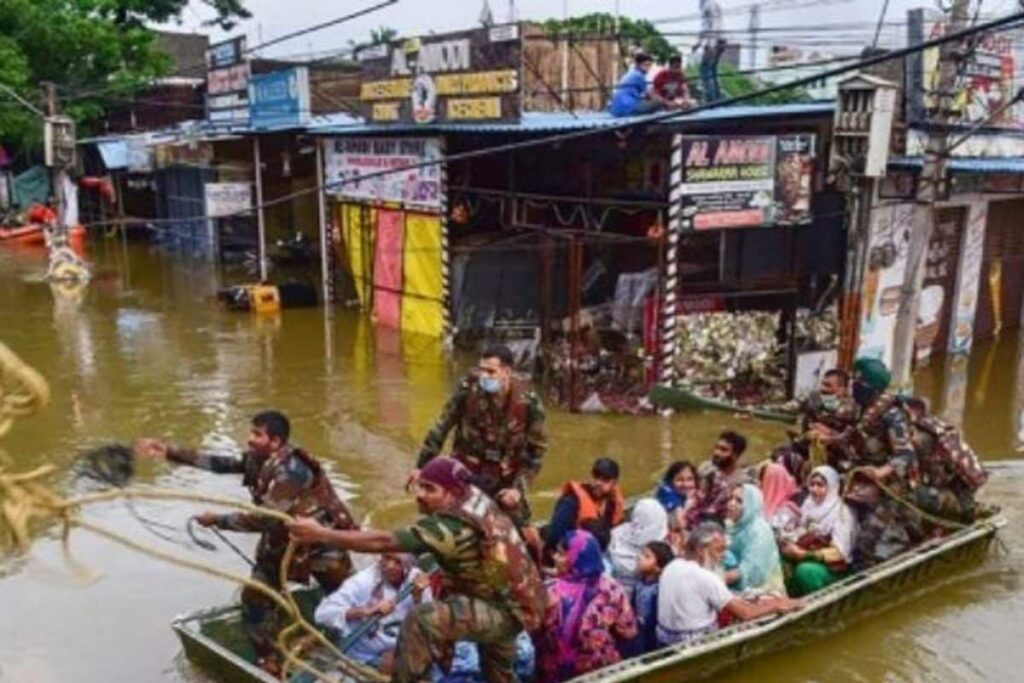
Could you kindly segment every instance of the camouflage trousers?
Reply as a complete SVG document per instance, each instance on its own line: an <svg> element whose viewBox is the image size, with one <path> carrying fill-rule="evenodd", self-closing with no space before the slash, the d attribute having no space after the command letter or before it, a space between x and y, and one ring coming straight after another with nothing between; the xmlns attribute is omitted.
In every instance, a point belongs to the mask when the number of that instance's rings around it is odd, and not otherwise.
<svg viewBox="0 0 1024 683"><path fill-rule="evenodd" d="M477 644L483 678L490 683L510 683L515 680L514 667L516 652L516 637L523 627L507 611L480 599L462 595L453 595L443 600L417 606L405 617L397 644L392 681L396 683L417 683L430 680L430 670L436 662L446 671L450 666L456 641L470 641Z"/></svg>
<svg viewBox="0 0 1024 683"><path fill-rule="evenodd" d="M923 511L941 518L963 523L969 523L975 520L976 512L976 505L973 492L961 487L951 486L935 486L920 484L913 491L913 503Z"/></svg>
<svg viewBox="0 0 1024 683"><path fill-rule="evenodd" d="M277 637L284 625L281 611L277 604L261 591L247 587L242 590L241 600L243 627L259 658L279 657L276 645ZM311 575L323 590L325 595L334 592L351 572L352 566L348 553L338 552L326 552L311 559L309 567ZM280 557L258 557L250 578L280 591L284 586L280 580Z"/></svg>
<svg viewBox="0 0 1024 683"><path fill-rule="evenodd" d="M883 496L879 502L870 508L862 507L858 509L858 526L855 542L855 565L860 568L888 560L924 539L920 517L909 509L887 496Z"/></svg>

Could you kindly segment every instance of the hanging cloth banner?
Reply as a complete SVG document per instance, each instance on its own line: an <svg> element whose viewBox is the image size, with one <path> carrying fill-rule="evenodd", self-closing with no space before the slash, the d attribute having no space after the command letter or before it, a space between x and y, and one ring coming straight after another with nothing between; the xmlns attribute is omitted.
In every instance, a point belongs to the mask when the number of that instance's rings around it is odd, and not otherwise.
<svg viewBox="0 0 1024 683"><path fill-rule="evenodd" d="M402 330L437 337L442 336L443 312L441 264L441 228L439 216L409 213L406 216L405 244L403 265L404 281L401 316Z"/></svg>
<svg viewBox="0 0 1024 683"><path fill-rule="evenodd" d="M350 272L354 282L355 291L361 305L365 307L369 302L367 289L370 282L368 245L372 248L373 227L375 218L375 209L367 209L364 214L364 206L357 204L342 204L341 209L342 217L344 248Z"/></svg>
<svg viewBox="0 0 1024 683"><path fill-rule="evenodd" d="M403 213L399 211L379 209L377 213L377 235L374 265L374 313L379 324L397 329L401 323L401 302L403 286L402 261L403 247Z"/></svg>

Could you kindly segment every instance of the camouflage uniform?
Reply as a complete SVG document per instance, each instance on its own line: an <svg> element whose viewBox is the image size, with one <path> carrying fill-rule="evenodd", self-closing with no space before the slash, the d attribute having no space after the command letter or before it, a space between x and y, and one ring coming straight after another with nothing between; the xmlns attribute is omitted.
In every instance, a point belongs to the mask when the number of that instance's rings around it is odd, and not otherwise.
<svg viewBox="0 0 1024 683"><path fill-rule="evenodd" d="M912 419L912 440L918 459L918 469L912 476L913 501L921 509L933 515L960 522L972 522L976 513L975 491L987 481L987 474L974 452L963 440L960 431L934 416L923 415Z"/></svg>
<svg viewBox="0 0 1024 683"><path fill-rule="evenodd" d="M246 451L241 458L206 454L175 448L169 450L167 459L220 474L243 474L243 486L249 489L253 504L297 516L311 516L327 526L340 529L355 528L351 514L337 495L318 462L300 449L285 445L279 453L269 457ZM261 534L256 550L252 578L276 589L281 589L280 565L289 542L288 530L282 523L264 515L237 512L220 516L216 525L220 529ZM351 571L352 565L348 552L326 545L297 546L291 565L288 580L307 584L312 575L326 592L334 592ZM265 657L275 655L274 644L281 627L279 611L275 603L261 592L246 588L242 592L243 624L259 655Z"/></svg>
<svg viewBox="0 0 1024 683"><path fill-rule="evenodd" d="M417 606L404 620L396 649L393 680L399 683L429 680L429 672L434 662L449 668L455 642L463 640L477 642L483 676L489 683L514 681L515 641L521 630L534 630L540 625L546 603L544 585L523 540L511 520L490 498L474 487L464 501L456 508L425 517L412 527L395 533L396 540L405 553L434 555L443 573L442 592L439 600Z"/></svg>
<svg viewBox="0 0 1024 683"><path fill-rule="evenodd" d="M895 474L884 482L887 489L897 496L906 496L910 489L912 476L917 469L917 457L911 438L910 427L899 397L883 392L864 410L859 421L839 447L852 468L892 466ZM857 478L846 486L846 497L856 510L858 517L858 531L855 546L855 565L866 566L888 559L921 540L923 535L920 517L910 509L862 478ZM862 496L865 491L873 495Z"/></svg>
<svg viewBox="0 0 1024 683"><path fill-rule="evenodd" d="M519 380L513 379L505 405L500 406L486 393L480 389L477 378L470 376L461 381L457 390L446 404L439 418L424 440L417 465L420 469L440 453L450 431L455 430L451 454L474 474L474 484L493 497L500 489L517 488L522 494L518 509L509 512L516 524L523 527L530 519L530 511L526 495L528 480L539 471L546 448L545 414L542 403L535 393L526 389Z"/></svg>
<svg viewBox="0 0 1024 683"><path fill-rule="evenodd" d="M842 397L835 408L826 408L819 395L813 394L801 404L801 430L800 434L790 431L791 442L775 449L772 455L773 460L785 466L789 472L800 484L804 484L814 466L818 464L828 464L843 474L851 468L846 451L841 445L850 435L857 422L860 412L857 403L850 397ZM812 453L813 442L809 434L811 427L817 423L829 427L838 441L824 445L826 463L815 463Z"/></svg>

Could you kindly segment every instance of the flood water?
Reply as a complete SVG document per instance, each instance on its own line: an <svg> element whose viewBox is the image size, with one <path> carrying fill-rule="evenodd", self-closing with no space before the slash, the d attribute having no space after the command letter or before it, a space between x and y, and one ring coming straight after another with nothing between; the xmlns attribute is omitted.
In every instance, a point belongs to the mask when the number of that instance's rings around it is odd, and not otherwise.
<svg viewBox="0 0 1024 683"><path fill-rule="evenodd" d="M20 470L54 462L63 473L58 485L65 495L82 487L71 472L76 453L88 447L148 435L225 448L244 440L250 415L275 406L292 417L294 439L322 458L357 513L383 528L411 520L415 510L402 488L420 441L469 358L446 358L438 343L374 329L363 317L342 311L329 316L319 309L287 311L275 319L223 311L211 298L217 286L217 272L144 246L123 247L117 240L90 245L97 276L79 299L59 295L40 279L46 263L42 253L0 251L0 338L51 381L54 401L44 413L18 423L1 444ZM1024 481L1024 460L1018 461L1024 388L1017 337L1010 335L978 349L970 361L947 369L941 358L920 374L919 386L940 410L964 420L967 436L986 459L1000 461L985 497L1005 507L1010 523L1001 536L1008 549L939 583L916 600L805 647L751 663L719 680L776 682L963 681L1021 680L1016 650L1024 633L1024 593L1019 574L1024 562L1024 505L1018 496ZM53 532L37 541L29 558L0 547L0 681L106 683L110 681L204 681L182 656L168 623L178 614L235 599L231 584L158 562L78 530L72 536L73 563L67 561ZM667 462L680 458L702 460L720 429L740 429L751 438L751 459L782 439L782 427L718 414L684 415L670 419L572 415L549 409L550 450L535 488L536 512L547 515L560 482L584 474L593 457L610 454L624 465L624 487L630 495L648 491ZM211 554L158 539L121 503L88 508L87 517L145 543L244 574L245 565L227 552ZM209 494L242 497L237 479L147 462L138 474L142 483ZM173 539L196 508L171 503L145 503L137 511Z"/></svg>

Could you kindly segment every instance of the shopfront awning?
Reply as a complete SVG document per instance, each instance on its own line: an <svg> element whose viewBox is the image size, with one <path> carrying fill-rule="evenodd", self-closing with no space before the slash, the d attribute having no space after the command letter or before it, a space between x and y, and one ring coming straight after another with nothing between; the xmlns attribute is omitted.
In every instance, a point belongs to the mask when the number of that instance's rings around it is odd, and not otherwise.
<svg viewBox="0 0 1024 683"><path fill-rule="evenodd" d="M97 147L107 170L117 170L127 168L128 164L128 148L124 139L103 141L97 143Z"/></svg>

